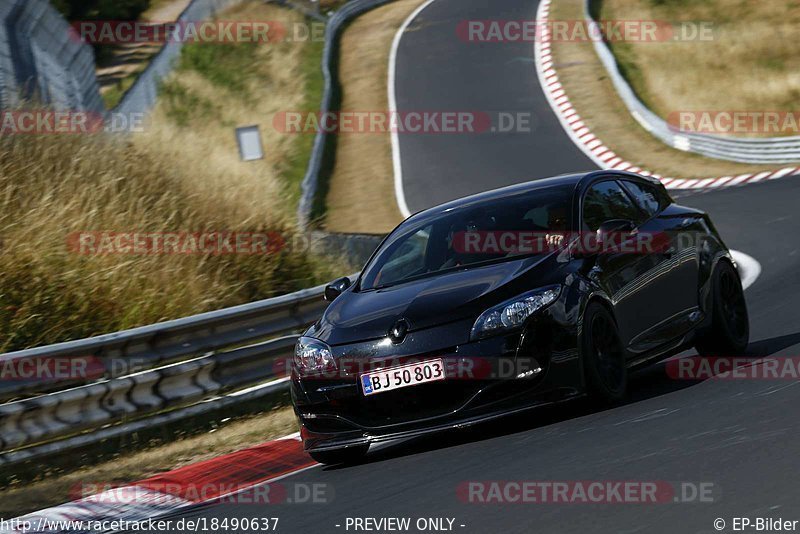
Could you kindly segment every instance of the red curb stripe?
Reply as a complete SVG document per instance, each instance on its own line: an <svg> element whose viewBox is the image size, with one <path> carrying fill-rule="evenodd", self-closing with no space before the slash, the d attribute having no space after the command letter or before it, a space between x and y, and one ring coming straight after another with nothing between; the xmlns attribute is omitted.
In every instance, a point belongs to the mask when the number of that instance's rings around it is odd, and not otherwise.
<svg viewBox="0 0 800 534"><path fill-rule="evenodd" d="M114 488L74 501L28 514L17 519L31 521L33 525L40 525L43 519L54 521L68 519L90 522L110 518L134 521L139 521L146 517L157 518L195 504L214 502L224 502L228 495L236 494L234 502L241 497L241 503L283 503L287 497L286 488L281 484L258 487L266 483L317 464L303 451L301 440L289 437L280 439L164 473L136 483ZM34 527L29 533L44 532ZM17 531L9 534L22 534Z"/></svg>
<svg viewBox="0 0 800 534"><path fill-rule="evenodd" d="M302 442L294 439L285 439L270 442L254 447L187 466L143 480L134 485L197 502L197 488L203 488L204 492L201 500L212 500L230 492L230 488L240 490L290 473L317 464L303 450Z"/></svg>

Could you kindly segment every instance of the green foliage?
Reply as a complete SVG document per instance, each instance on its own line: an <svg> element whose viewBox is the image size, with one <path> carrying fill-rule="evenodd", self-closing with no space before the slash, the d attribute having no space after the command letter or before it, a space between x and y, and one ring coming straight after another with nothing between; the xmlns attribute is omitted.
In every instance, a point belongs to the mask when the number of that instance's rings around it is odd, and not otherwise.
<svg viewBox="0 0 800 534"><path fill-rule="evenodd" d="M150 6L150 0L51 0L54 6L69 20L136 20Z"/></svg>
<svg viewBox="0 0 800 534"><path fill-rule="evenodd" d="M180 70L194 70L207 79L213 84L243 96L248 94L247 82L252 76L259 45L255 43L236 43L238 44L215 45L199 44L182 48Z"/></svg>

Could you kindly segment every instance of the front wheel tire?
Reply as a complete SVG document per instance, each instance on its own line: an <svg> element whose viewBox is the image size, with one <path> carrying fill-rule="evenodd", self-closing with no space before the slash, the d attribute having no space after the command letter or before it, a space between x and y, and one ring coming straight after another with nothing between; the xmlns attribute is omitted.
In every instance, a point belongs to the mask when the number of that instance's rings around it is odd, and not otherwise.
<svg viewBox="0 0 800 534"><path fill-rule="evenodd" d="M606 404L617 404L625 398L627 391L627 367L626 354L619 336L616 323L610 312L603 306L598 303L594 302L588 305L583 318L583 329L581 345L585 368L587 386L590 394L595 398Z"/></svg>
<svg viewBox="0 0 800 534"><path fill-rule="evenodd" d="M360 462L364 458L369 448L368 444L327 451L309 452L310 457L319 463L327 465L347 464L348 465Z"/></svg>

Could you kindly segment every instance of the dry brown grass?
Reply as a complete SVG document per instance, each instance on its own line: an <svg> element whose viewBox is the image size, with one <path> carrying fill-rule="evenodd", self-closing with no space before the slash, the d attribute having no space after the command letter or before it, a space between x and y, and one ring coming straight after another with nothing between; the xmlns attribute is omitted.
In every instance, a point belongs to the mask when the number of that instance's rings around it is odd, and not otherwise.
<svg viewBox="0 0 800 534"><path fill-rule="evenodd" d="M617 94L590 42L562 42L553 42L555 66L567 95L583 120L593 133L620 156L634 165L665 176L684 178L702 178L762 171L764 167L729 162L707 158L673 149L651 135L635 121ZM554 0L551 9L551 20L583 20L583 0Z"/></svg>
<svg viewBox="0 0 800 534"><path fill-rule="evenodd" d="M339 135L335 163L327 196L326 229L337 232L388 233L403 219L397 206L394 190L391 143L389 134L374 134L354 133ZM423 0L399 0L360 16L342 35L340 66L340 78L343 82L343 95L341 109L364 111L388 110L388 67L391 45L398 27Z"/></svg>
<svg viewBox="0 0 800 534"><path fill-rule="evenodd" d="M22 514L67 502L74 499L73 490L83 484L98 484L121 485L144 479L157 474L265 442L297 431L297 424L292 408L278 408L271 412L237 421L203 435L188 438L155 448L120 457L114 460L75 471L68 474L47 479L20 487L3 489L3 497L0 501L0 517L8 519Z"/></svg>
<svg viewBox="0 0 800 534"><path fill-rule="evenodd" d="M635 88L651 109L666 118L674 110L767 110L795 111L800 101L800 3L795 0L772 0L758 1L736 0L603 0L600 14L603 19L654 20L697 23L702 21L713 24L712 39L681 42L648 43L640 42L617 43L612 46Z"/></svg>
<svg viewBox="0 0 800 534"><path fill-rule="evenodd" d="M145 132L116 140L99 135L7 136L0 138L0 289L0 352L94 335L234 305L307 287L332 277L346 267L314 259L304 250L287 249L274 255L129 255L81 256L67 251L66 236L72 232L101 231L135 232L276 231L290 239L294 232L294 201L307 140L277 135L271 127L270 112L295 106L309 93L303 55L310 42L240 49L225 44L189 53L194 62L182 68L183 79L165 84L165 92ZM267 156L262 162L240 163L233 127L253 123L262 125ZM224 16L266 20L298 18L295 12L251 2ZM245 75L228 75L244 61L251 67Z"/></svg>
<svg viewBox="0 0 800 534"><path fill-rule="evenodd" d="M200 161L190 167L177 165L164 156L120 141L59 136L3 140L0 144L0 233L3 237L3 249L0 253L0 352L83 337L230 306L308 286L333 274L300 251L287 250L274 255L80 255L68 250L67 236L74 232L276 231L290 237L295 231L291 223L275 209L267 188L258 197L242 198L237 191L213 189L219 177L205 169Z"/></svg>

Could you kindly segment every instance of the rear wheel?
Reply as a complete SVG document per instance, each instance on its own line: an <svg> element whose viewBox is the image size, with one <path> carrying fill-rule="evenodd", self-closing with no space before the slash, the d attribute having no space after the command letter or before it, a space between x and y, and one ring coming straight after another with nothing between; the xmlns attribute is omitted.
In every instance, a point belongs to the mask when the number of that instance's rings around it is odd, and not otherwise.
<svg viewBox="0 0 800 534"><path fill-rule="evenodd" d="M583 320L582 353L584 360L587 385L591 394L596 398L606 403L616 403L624 399L627 391L627 371L625 351L620 340L616 324L612 315L606 308L597 303L590 303L585 311Z"/></svg>
<svg viewBox="0 0 800 534"><path fill-rule="evenodd" d="M368 444L327 451L309 452L310 457L319 463L328 465L345 464L353 464L357 463L363 459L369 448Z"/></svg>
<svg viewBox="0 0 800 534"><path fill-rule="evenodd" d="M703 334L696 344L697 351L702 355L716 355L731 356L740 355L745 352L749 341L749 319L743 290L739 276L734 267L728 261L719 261L712 278L712 324L709 330Z"/></svg>

